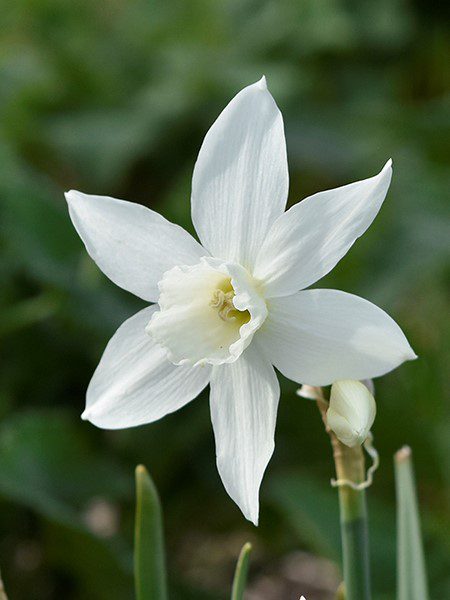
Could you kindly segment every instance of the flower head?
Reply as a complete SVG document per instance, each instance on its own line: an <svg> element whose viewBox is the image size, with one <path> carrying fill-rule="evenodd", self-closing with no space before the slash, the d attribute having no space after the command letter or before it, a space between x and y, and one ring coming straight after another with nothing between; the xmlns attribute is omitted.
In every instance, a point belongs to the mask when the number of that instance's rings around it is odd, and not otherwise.
<svg viewBox="0 0 450 600"><path fill-rule="evenodd" d="M328 385L338 379L360 379L379 376L415 356L400 328L387 314L369 302L344 292L320 289L304 290L329 272L370 225L383 201L391 180L391 161L375 177L311 196L285 212L288 189L287 159L282 116L263 79L241 91L226 107L206 135L195 166L192 185L192 217L200 242L147 207L107 197L90 196L74 191L66 193L71 218L91 257L113 282L153 304L127 320L110 340L89 386L84 417L99 427L116 429L152 422L192 401L209 383L211 414L216 444L217 466L225 487L247 518L257 523L259 486L274 448L275 422L280 391L274 366L290 379L314 386Z"/></svg>
<svg viewBox="0 0 450 600"><path fill-rule="evenodd" d="M326 414L327 424L341 442L349 447L353 447L363 444L369 434L375 418L376 412L376 404L373 396L364 383L352 380L343 380L333 383L331 390L329 407Z"/></svg>

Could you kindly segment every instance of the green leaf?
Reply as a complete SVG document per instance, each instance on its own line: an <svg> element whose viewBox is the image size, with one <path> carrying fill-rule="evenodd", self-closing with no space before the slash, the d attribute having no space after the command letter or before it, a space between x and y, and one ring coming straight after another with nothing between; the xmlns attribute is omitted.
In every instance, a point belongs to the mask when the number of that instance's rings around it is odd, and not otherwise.
<svg viewBox="0 0 450 600"><path fill-rule="evenodd" d="M136 509L135 532L135 550L134 563L136 596L137 600L166 600L167 596L162 517L162 513L159 499L156 488L147 471L143 465L138 465L135 472L136 480Z"/></svg>
<svg viewBox="0 0 450 600"><path fill-rule="evenodd" d="M21 300L13 305L6 308L2 313L0 319L0 337L7 335L46 319L54 315L58 307L58 300L56 296L49 293L43 293L38 296L30 299Z"/></svg>
<svg viewBox="0 0 450 600"><path fill-rule="evenodd" d="M268 499L274 506L280 510L289 526L306 546L314 552L327 557L338 562L340 555L340 537L339 516L337 494L328 484L317 481L305 472L294 470L290 470L273 477L267 486Z"/></svg>
<svg viewBox="0 0 450 600"><path fill-rule="evenodd" d="M249 559L252 548L251 543L247 543L242 547L236 567L233 583L231 596L231 600L243 600L246 584L249 566Z"/></svg>
<svg viewBox="0 0 450 600"><path fill-rule="evenodd" d="M65 523L70 522L80 526L82 521L80 515L93 498L103 497L112 502L126 498L129 480L124 471L112 460L104 456L88 439L87 428L79 425L77 417L72 413L61 410L29 410L10 417L0 424L0 496L13 502L24 505L54 521Z"/></svg>
<svg viewBox="0 0 450 600"><path fill-rule="evenodd" d="M99 445L91 442L87 427L81 424L73 413L60 410L34 410L16 414L4 420L0 425L0 499L14 505L30 508L36 516L40 517L41 543L45 553L47 567L63 571L78 581L80 596L87 600L128 600L133 589L131 551L117 532L103 536L91 528L87 517L93 500L102 500L114 510L127 498L131 480L126 472L111 458L104 455ZM11 580L10 584L12 595L15 582Z"/></svg>
<svg viewBox="0 0 450 600"><path fill-rule="evenodd" d="M407 445L396 453L394 459L396 482L397 504L397 600L425 600L429 599L425 563L421 536L419 515L411 455L411 449Z"/></svg>
<svg viewBox="0 0 450 600"><path fill-rule="evenodd" d="M67 523L45 521L45 527L43 531L42 542L47 564L58 571L69 574L78 584L80 597L84 600L133 600L133 590L132 563L128 554L128 548L124 548L121 538L102 538L80 527Z"/></svg>

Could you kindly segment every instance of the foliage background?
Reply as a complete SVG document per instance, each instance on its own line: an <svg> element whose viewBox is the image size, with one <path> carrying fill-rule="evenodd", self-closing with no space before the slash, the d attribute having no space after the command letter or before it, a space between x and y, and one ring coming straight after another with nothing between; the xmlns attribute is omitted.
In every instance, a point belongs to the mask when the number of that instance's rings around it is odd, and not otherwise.
<svg viewBox="0 0 450 600"><path fill-rule="evenodd" d="M390 155L394 160L394 179L387 201L371 230L319 287L334 287L362 295L386 309L403 327L420 358L377 381L378 415L374 431L382 462L370 495L376 600L393 599L395 538L392 453L405 442L414 447L432 596L443 599L449 591L448 549L449 421L443 400L448 389L448 206L449 50L446 4L400 0L281 0L277 2L248 0L132 0L1 0L0 79L0 417L0 564L10 599L121 600L132 597L131 558L134 499L133 467L145 462L156 482L164 504L172 598L225 598L240 544L248 538L256 543L251 579L274 576L296 548L337 561L339 554L336 496L327 483L333 471L328 444L314 405L295 396L295 385L284 381L275 452L262 487L262 519L258 530L246 522L225 493L217 475L206 395L160 422L133 430L104 432L80 420L86 386L106 342L120 322L143 305L108 281L88 258L69 221L62 192L70 188L139 201L189 229L190 176L202 138L219 112L239 89L266 74L272 92L284 114L291 176L290 203L314 192L375 174ZM322 598L313 575L292 585L292 597Z"/></svg>

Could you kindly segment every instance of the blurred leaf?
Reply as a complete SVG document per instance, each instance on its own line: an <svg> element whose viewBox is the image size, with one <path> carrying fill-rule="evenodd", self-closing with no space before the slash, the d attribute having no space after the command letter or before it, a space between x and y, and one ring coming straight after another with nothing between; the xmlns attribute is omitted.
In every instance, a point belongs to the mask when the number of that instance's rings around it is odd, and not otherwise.
<svg viewBox="0 0 450 600"><path fill-rule="evenodd" d="M159 498L153 482L144 466L140 465L136 469L136 506L135 529L135 545L134 560L136 596L138 600L166 600L167 596L162 515Z"/></svg>
<svg viewBox="0 0 450 600"><path fill-rule="evenodd" d="M62 193L58 202L55 188L46 177L37 173L22 163L11 148L0 142L0 190L2 197L1 214L2 218L0 232L7 249L16 260L25 262L34 276L52 284L70 286L71 271L76 265L79 245L66 213Z"/></svg>
<svg viewBox="0 0 450 600"><path fill-rule="evenodd" d="M53 295L49 294L43 294L34 298L24 300L5 310L0 315L0 337L10 334L21 328L41 321L53 315L58 306L57 298Z"/></svg>
<svg viewBox="0 0 450 600"><path fill-rule="evenodd" d="M337 494L330 488L326 488L326 483L321 484L313 479L309 474L293 471L276 477L269 482L268 495L270 501L280 508L283 514L302 542L308 545L311 550L338 561L340 556L340 538L339 515L337 503Z"/></svg>
<svg viewBox="0 0 450 600"><path fill-rule="evenodd" d="M48 565L68 574L76 581L76 587L79 591L79 597L85 600L130 600L134 599L131 555L125 551L117 539L102 539L87 531L69 524L49 522L45 529L44 538L45 552Z"/></svg>
<svg viewBox="0 0 450 600"><path fill-rule="evenodd" d="M111 500L125 497L128 492L130 481L128 476L110 459L102 457L88 442L85 435L80 432L75 424L76 416L62 411L52 411L30 411L10 417L0 425L0 494L28 506L52 519L63 521L77 519L77 511L85 506L88 500L97 496L106 496Z"/></svg>
<svg viewBox="0 0 450 600"><path fill-rule="evenodd" d="M249 566L250 555L252 548L251 543L247 543L242 547L236 567L233 583L231 596L231 600L243 600L247 581Z"/></svg>
<svg viewBox="0 0 450 600"><path fill-rule="evenodd" d="M397 496L397 600L425 600L429 599L425 562L420 528L420 524L410 448L405 446L396 453L394 459Z"/></svg>
<svg viewBox="0 0 450 600"><path fill-rule="evenodd" d="M28 507L36 513L42 515L48 523L48 561L63 567L69 572L83 574L80 578L84 598L95 600L121 600L131 588L130 553L119 539L102 539L92 531L86 518L86 512L92 499L101 498L110 503L116 502L126 497L131 482L129 478L113 461L103 458L87 441L74 424L74 417L59 411L30 411L5 420L0 427L0 496L9 501Z"/></svg>
<svg viewBox="0 0 450 600"><path fill-rule="evenodd" d="M278 508L287 521L289 527L293 529L300 543L310 550L340 563L341 545L339 519L338 497L336 491L326 480L319 482L310 473L293 471L272 478L268 485L268 500ZM391 533L394 526L394 513L386 506L369 495L368 503L369 523L369 540L371 551L374 589L378 592L387 592L395 586L395 543Z"/></svg>

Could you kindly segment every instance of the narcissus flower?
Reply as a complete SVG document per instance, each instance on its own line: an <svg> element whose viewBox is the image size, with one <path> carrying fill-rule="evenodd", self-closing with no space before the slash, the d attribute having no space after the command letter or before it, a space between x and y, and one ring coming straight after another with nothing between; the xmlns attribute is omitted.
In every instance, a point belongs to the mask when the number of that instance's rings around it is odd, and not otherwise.
<svg viewBox="0 0 450 600"><path fill-rule="evenodd" d="M108 197L90 196L72 190L66 194L71 218L91 257L114 283L153 304L127 320L111 339L88 388L86 409L82 416L101 428L124 428L152 422L192 401L208 384L218 469L226 490L249 520L257 524L259 486L274 448L274 432L280 390L274 368L296 382L319 386L341 379L363 379L381 375L415 356L400 328L385 312L359 297L338 291L319 289L302 291L329 272L370 225L383 201L391 180L391 161L375 177L313 195L285 212L288 189L288 169L282 116L263 79L241 91L222 112L204 139L194 170L192 186L192 218L200 243L183 230L146 207Z"/></svg>
<svg viewBox="0 0 450 600"><path fill-rule="evenodd" d="M350 380L342 380L333 383L331 389L329 407L326 414L327 424L341 442L349 447L353 447L363 444L369 434L375 418L376 412L376 404L373 396L366 385L360 381Z"/></svg>

